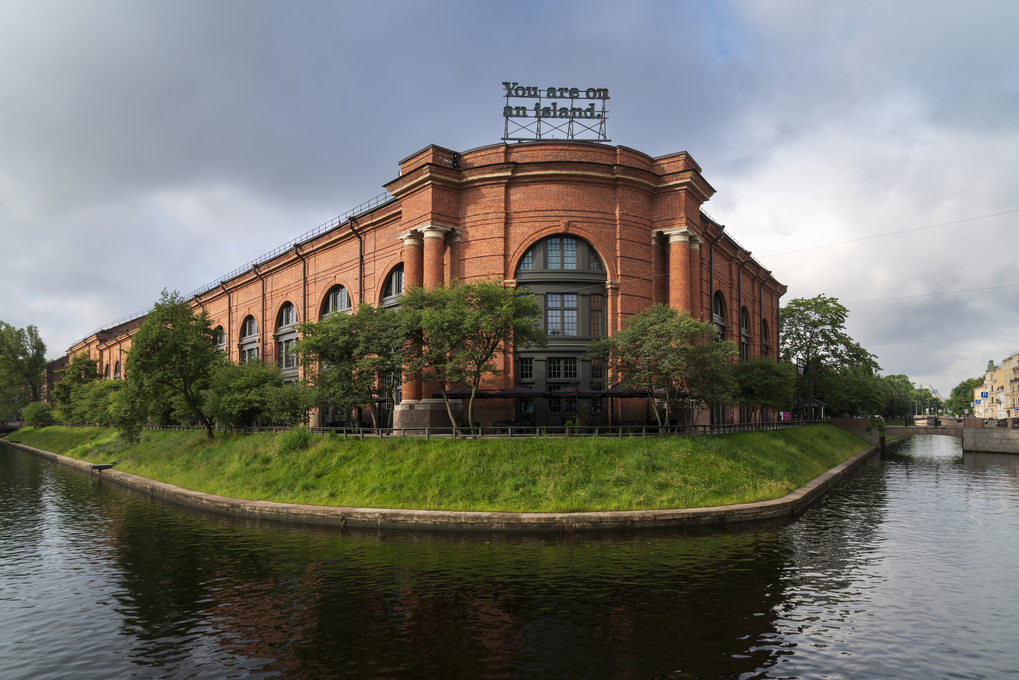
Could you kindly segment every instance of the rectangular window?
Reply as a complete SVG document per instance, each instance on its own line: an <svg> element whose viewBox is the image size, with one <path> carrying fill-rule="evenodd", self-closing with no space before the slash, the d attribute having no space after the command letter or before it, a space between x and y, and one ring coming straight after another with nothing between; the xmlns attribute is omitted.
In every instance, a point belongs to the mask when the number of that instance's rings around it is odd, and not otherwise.
<svg viewBox="0 0 1019 680"><path fill-rule="evenodd" d="M521 415L533 415L534 411L533 398L520 398L520 411Z"/></svg>
<svg viewBox="0 0 1019 680"><path fill-rule="evenodd" d="M577 270L577 240L570 238L563 238L563 269L573 270Z"/></svg>
<svg viewBox="0 0 1019 680"><path fill-rule="evenodd" d="M568 412L572 413L577 411L577 397L568 397L562 399L562 409L564 412Z"/></svg>
<svg viewBox="0 0 1019 680"><path fill-rule="evenodd" d="M520 371L519 380L533 380L533 358L520 358Z"/></svg>
<svg viewBox="0 0 1019 680"><path fill-rule="evenodd" d="M558 413L562 412L563 408L563 399L561 398L549 397L547 401L549 412ZM546 385L546 390L549 392L560 389L564 386L555 384Z"/></svg>
<svg viewBox="0 0 1019 680"><path fill-rule="evenodd" d="M603 381L605 376L604 369L605 365L603 359L594 359L591 364L591 374L592 388L594 382L598 381L599 382Z"/></svg>
<svg viewBox="0 0 1019 680"><path fill-rule="evenodd" d="M588 251L589 255L589 267L588 267L590 271L603 271L602 263L595 252L590 247Z"/></svg>
<svg viewBox="0 0 1019 680"><path fill-rule="evenodd" d="M547 364L546 379L557 380L562 378L562 360L557 358L551 358L547 360ZM559 389L557 388L549 388L549 392L552 389Z"/></svg>
<svg viewBox="0 0 1019 680"><path fill-rule="evenodd" d="M546 249L547 269L562 269L562 244L560 238L549 238L546 243Z"/></svg>
<svg viewBox="0 0 1019 680"><path fill-rule="evenodd" d="M577 370L577 358L564 358L562 361L562 378L566 380L576 380L578 375Z"/></svg>
<svg viewBox="0 0 1019 680"><path fill-rule="evenodd" d="M296 368L298 364L298 359L295 351L296 339L290 339L278 342L278 361L280 366L285 369Z"/></svg>
<svg viewBox="0 0 1019 680"><path fill-rule="evenodd" d="M604 295L592 294L590 297L590 325L589 332L591 337L602 337L604 333L603 331L604 319Z"/></svg>
<svg viewBox="0 0 1019 680"><path fill-rule="evenodd" d="M578 327L577 314L577 294L547 294L546 299L546 331L549 336L577 336Z"/></svg>

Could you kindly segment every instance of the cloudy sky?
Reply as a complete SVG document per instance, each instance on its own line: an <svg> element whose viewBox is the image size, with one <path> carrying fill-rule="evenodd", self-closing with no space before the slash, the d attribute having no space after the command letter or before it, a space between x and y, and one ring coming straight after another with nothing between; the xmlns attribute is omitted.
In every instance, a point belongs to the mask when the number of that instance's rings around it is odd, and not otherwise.
<svg viewBox="0 0 1019 680"><path fill-rule="evenodd" d="M503 81L611 89L610 139L653 155L689 150L718 194L704 207L790 288L786 300L826 293L850 307L849 333L877 356L885 374L903 373L943 391L1019 349L1019 181L1019 4L1012 2L914 2L480 1L0 0L0 319L17 326L38 325L53 358L96 327L150 306L164 286L187 293L383 191L402 158L432 143L461 151L500 141Z"/></svg>

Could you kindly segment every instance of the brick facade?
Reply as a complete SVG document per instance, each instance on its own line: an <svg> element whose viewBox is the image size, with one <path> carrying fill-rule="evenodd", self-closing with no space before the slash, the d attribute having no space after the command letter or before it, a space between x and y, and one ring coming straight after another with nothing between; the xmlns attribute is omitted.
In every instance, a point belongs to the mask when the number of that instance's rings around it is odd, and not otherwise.
<svg viewBox="0 0 1019 680"><path fill-rule="evenodd" d="M712 321L712 299L720 293L724 315L713 319L731 340L741 341L741 310L749 320L742 334L750 356L777 356L779 299L787 289L700 208L715 191L702 177L699 165L685 152L653 158L630 148L578 142L542 142L492 145L460 153L432 145L400 161L400 176L385 185L393 199L336 226L194 297L194 306L207 310L226 335L225 351L237 362L243 350L257 347L260 358L275 358L286 329L277 332L276 322L285 303L293 304L300 321L320 319L327 294L339 284L347 290L353 309L363 302L381 305L388 276L401 271L405 285L433 286L453 280L496 278L540 292L548 314L572 321L573 335L550 339L549 351L503 357L506 374L486 388L510 387L521 382L521 357L548 373L557 365L583 365L560 382L592 384L591 368L579 358L587 338L624 327L628 317L656 302L666 303L704 321ZM403 403L395 409L396 425L449 424L444 411L431 399L430 386L411 381L403 384ZM129 349L131 332L142 319L136 319L78 342L68 354L84 351L100 361L100 375ZM476 405L483 425L518 417L520 405L508 400L489 400ZM638 400L615 400L624 404L612 417L643 420L646 406ZM250 315L257 323L257 337L241 337L242 323ZM577 271L553 271L560 249ZM528 254L545 258L532 270L517 269ZM570 412L542 415L545 424L559 424ZM538 388L554 382L545 374L531 379ZM565 304L563 313L549 306Z"/></svg>

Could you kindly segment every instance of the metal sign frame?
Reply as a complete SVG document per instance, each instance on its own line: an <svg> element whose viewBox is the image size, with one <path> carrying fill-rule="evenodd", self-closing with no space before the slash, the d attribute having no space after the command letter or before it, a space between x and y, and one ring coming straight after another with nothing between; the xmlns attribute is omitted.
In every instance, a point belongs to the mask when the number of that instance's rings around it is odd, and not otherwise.
<svg viewBox="0 0 1019 680"><path fill-rule="evenodd" d="M503 141L537 141L547 139L559 139L600 143L612 141L607 138L606 125L608 118L606 105L609 95L607 88L579 88L557 87L540 88L531 86L522 86L515 82L504 82L506 103L503 110L504 118L504 130ZM517 100L526 99L531 101L526 106L515 106Z"/></svg>

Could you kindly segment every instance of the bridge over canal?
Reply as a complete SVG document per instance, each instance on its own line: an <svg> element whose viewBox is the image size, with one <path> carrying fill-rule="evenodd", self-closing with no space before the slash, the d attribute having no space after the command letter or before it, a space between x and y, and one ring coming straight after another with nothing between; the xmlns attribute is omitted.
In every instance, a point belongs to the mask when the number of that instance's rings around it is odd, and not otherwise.
<svg viewBox="0 0 1019 680"><path fill-rule="evenodd" d="M887 426L884 439L908 435L940 435L961 438L964 452L999 453L1019 454L1019 429L991 427L983 427L983 420L974 418L967 419L942 419L942 426ZM880 444L881 434L874 428L867 432L869 424L865 419L843 418L832 418L831 424L851 432L874 444Z"/></svg>

